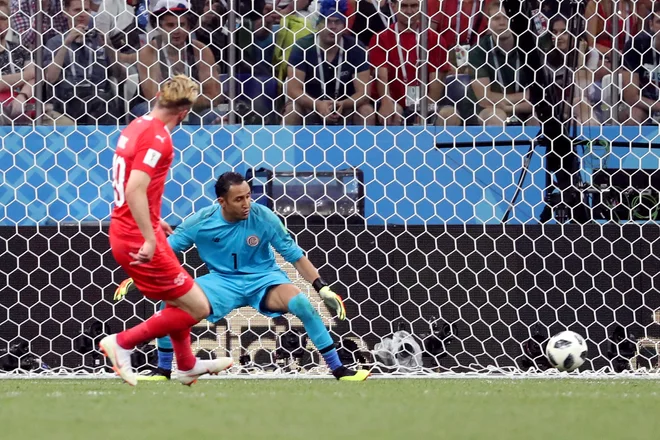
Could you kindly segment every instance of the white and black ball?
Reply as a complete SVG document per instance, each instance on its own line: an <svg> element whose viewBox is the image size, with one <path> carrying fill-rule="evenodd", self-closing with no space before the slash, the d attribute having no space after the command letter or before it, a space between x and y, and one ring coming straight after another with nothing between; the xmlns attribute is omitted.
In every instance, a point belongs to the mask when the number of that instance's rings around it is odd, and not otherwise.
<svg viewBox="0 0 660 440"><path fill-rule="evenodd" d="M583 337L577 333L570 331L563 331L553 336L549 341L546 348L546 355L551 365L561 371L569 372L581 367L587 358L587 345Z"/></svg>

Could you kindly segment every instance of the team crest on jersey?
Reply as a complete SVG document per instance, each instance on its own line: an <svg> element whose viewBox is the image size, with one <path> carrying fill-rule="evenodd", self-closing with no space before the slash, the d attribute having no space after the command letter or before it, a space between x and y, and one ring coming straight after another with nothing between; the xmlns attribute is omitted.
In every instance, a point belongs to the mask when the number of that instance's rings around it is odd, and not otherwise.
<svg viewBox="0 0 660 440"><path fill-rule="evenodd" d="M257 246L259 243L259 239L256 235L252 235L247 238L247 244L252 247Z"/></svg>
<svg viewBox="0 0 660 440"><path fill-rule="evenodd" d="M179 273L179 274L173 281L174 285L177 286L181 286L184 284L187 277L187 275L183 273Z"/></svg>

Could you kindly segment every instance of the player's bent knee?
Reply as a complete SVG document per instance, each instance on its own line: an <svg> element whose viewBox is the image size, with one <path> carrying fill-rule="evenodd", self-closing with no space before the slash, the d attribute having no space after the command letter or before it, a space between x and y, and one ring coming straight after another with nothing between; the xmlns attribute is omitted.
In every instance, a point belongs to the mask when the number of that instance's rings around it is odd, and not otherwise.
<svg viewBox="0 0 660 440"><path fill-rule="evenodd" d="M195 304L193 309L190 314L196 319L200 321L204 319L210 315L211 311L210 303L206 297L203 294Z"/></svg>
<svg viewBox="0 0 660 440"><path fill-rule="evenodd" d="M199 321L203 320L204 319L210 315L211 311L210 306L208 300L205 301L205 302L197 306L191 315L192 316Z"/></svg>
<svg viewBox="0 0 660 440"><path fill-rule="evenodd" d="M209 302L201 287L195 283L188 293L174 301L169 302L173 305L185 311L194 318L200 321L210 315L211 311Z"/></svg>

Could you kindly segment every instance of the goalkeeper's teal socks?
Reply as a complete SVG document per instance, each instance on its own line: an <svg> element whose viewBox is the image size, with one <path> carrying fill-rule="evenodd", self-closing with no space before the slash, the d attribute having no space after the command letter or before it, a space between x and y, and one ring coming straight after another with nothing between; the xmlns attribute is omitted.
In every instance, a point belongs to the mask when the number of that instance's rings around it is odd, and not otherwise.
<svg viewBox="0 0 660 440"><path fill-rule="evenodd" d="M168 371L171 371L174 356L173 352L173 348L171 340L169 336L165 336L157 339L158 359L158 368ZM166 302L161 302L160 305L159 310L163 310L166 306Z"/></svg>
<svg viewBox="0 0 660 440"><path fill-rule="evenodd" d="M323 357L329 368L334 371L342 365L334 345L333 341L320 316L313 307L305 294L300 293L289 301L288 308L290 312L301 320L308 335Z"/></svg>
<svg viewBox="0 0 660 440"><path fill-rule="evenodd" d="M172 348L163 348L159 345L161 344L160 339L164 339L171 343L169 337L160 338L158 344L158 368L163 370L170 371L172 370L173 359L174 355Z"/></svg>

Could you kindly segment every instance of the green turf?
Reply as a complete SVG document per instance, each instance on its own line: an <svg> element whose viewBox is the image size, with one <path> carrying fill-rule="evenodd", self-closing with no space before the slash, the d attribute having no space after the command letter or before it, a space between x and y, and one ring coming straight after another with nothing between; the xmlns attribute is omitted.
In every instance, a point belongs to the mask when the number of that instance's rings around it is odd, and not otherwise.
<svg viewBox="0 0 660 440"><path fill-rule="evenodd" d="M0 439L182 439L312 439L382 439L415 440L420 439L485 440L549 439L586 440L628 439L643 440L660 436L660 381L638 380L627 381L561 380L372 380L365 383L340 383L328 380L289 380L257 381L227 380L201 381L190 389L175 383L141 383L134 389L117 381L62 381L48 380L30 381L0 380Z"/></svg>

